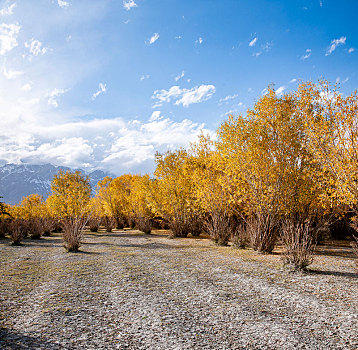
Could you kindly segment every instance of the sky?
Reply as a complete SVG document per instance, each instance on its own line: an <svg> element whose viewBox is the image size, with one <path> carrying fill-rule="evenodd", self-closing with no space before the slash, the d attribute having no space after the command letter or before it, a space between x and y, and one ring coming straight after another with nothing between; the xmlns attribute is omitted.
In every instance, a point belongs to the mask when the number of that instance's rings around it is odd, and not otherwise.
<svg viewBox="0 0 358 350"><path fill-rule="evenodd" d="M333 84L338 83L342 94L346 95L358 88L358 32L357 27L358 1L353 0L67 0L18 0L14 1L0 1L0 165L8 163L54 164L87 170L102 169L115 174L153 172L155 153L189 146L202 131L215 137L216 128L230 115L244 114L264 94L268 85L273 84L278 95L297 89L300 81L325 79Z"/></svg>

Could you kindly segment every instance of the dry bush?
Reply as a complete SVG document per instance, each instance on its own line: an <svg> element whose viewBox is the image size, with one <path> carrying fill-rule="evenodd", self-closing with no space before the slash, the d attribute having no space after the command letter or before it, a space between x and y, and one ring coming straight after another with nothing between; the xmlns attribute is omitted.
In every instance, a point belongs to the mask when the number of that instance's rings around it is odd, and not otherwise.
<svg viewBox="0 0 358 350"><path fill-rule="evenodd" d="M206 219L204 224L206 229L212 240L217 244L223 246L227 245L232 235L233 229L232 223L229 217L220 211L218 210L213 210L210 215Z"/></svg>
<svg viewBox="0 0 358 350"><path fill-rule="evenodd" d="M49 217L45 217L41 219L41 221L43 232L43 236L50 236L52 231L55 229L56 225L56 220L53 218Z"/></svg>
<svg viewBox="0 0 358 350"><path fill-rule="evenodd" d="M138 229L146 234L150 234L151 233L152 225L151 221L149 218L142 216L138 216L136 220L136 225Z"/></svg>
<svg viewBox="0 0 358 350"><path fill-rule="evenodd" d="M21 242L25 236L26 230L27 230L27 226L24 220L22 219L13 219L9 224L9 230L10 236L12 240L12 245L21 245Z"/></svg>
<svg viewBox="0 0 358 350"><path fill-rule="evenodd" d="M0 218L0 238L4 238L7 233L9 233L9 229L10 219L6 219L2 218L1 220Z"/></svg>
<svg viewBox="0 0 358 350"><path fill-rule="evenodd" d="M98 232L101 222L101 218L97 216L94 216L90 218L88 222L88 225L91 232Z"/></svg>
<svg viewBox="0 0 358 350"><path fill-rule="evenodd" d="M23 223L25 224L27 229L27 233L30 235L31 239L40 239L42 235L43 231L42 224L41 220L38 218L31 218L27 220Z"/></svg>
<svg viewBox="0 0 358 350"><path fill-rule="evenodd" d="M185 215L181 215L180 213L176 213L173 218L169 221L169 226L172 232L172 236L175 237L187 237L190 231L190 225L189 221Z"/></svg>
<svg viewBox="0 0 358 350"><path fill-rule="evenodd" d="M102 219L102 223L104 226L107 232L112 232L112 231L115 227L116 223L114 218L109 216L104 216Z"/></svg>
<svg viewBox="0 0 358 350"><path fill-rule="evenodd" d="M197 217L193 217L191 221L190 222L190 231L191 235L195 237L199 236L201 232L202 232L204 227L203 228L203 224L204 226L202 218Z"/></svg>
<svg viewBox="0 0 358 350"><path fill-rule="evenodd" d="M246 220L246 234L249 239L251 247L255 250L262 253L271 253L273 250L277 241L279 228L278 221L272 214L266 214L261 212L257 212Z"/></svg>
<svg viewBox="0 0 358 350"><path fill-rule="evenodd" d="M235 224L235 226L232 231L231 235L230 240L233 246L233 247L243 249L247 247L248 245L248 239L247 234L246 227L244 222L240 222Z"/></svg>
<svg viewBox="0 0 358 350"><path fill-rule="evenodd" d="M77 252L81 244L82 234L88 220L85 216L75 216L73 217L67 217L62 220L64 246L68 252Z"/></svg>
<svg viewBox="0 0 358 350"><path fill-rule="evenodd" d="M313 255L316 244L316 232L310 220L304 220L288 218L282 222L280 233L281 239L285 250L283 258L286 264L296 270L303 270L313 262Z"/></svg>

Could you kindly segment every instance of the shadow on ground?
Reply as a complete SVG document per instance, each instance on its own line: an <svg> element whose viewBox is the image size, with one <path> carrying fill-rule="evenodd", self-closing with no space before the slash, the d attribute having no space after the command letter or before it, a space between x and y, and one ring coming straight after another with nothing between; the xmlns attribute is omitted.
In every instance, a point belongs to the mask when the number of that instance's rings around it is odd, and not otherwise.
<svg viewBox="0 0 358 350"><path fill-rule="evenodd" d="M35 337L29 336L4 328L0 328L0 349L23 350L28 349L47 349L51 350L54 349L60 349L60 346L54 343L48 342Z"/></svg>

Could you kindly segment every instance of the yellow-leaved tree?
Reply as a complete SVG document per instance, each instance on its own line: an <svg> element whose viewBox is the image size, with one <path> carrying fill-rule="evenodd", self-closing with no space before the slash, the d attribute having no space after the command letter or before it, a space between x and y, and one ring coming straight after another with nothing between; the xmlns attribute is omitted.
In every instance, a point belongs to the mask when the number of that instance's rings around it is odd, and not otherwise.
<svg viewBox="0 0 358 350"><path fill-rule="evenodd" d="M156 169L154 173L156 180L155 185L155 192L153 192L153 209L156 215L164 218L168 223L175 237L185 237L190 233L193 235L199 235L197 224L200 213L195 196L195 192L192 175L193 168L187 150L181 149L174 152L169 151L164 154L156 153Z"/></svg>
<svg viewBox="0 0 358 350"><path fill-rule="evenodd" d="M88 176L84 176L78 171L73 172L60 170L54 177L51 186L51 194L48 199L47 202L53 215L61 220L63 231L64 246L69 251L78 251L81 243L82 233L89 217L89 204L91 193L91 187Z"/></svg>
<svg viewBox="0 0 358 350"><path fill-rule="evenodd" d="M267 94L259 99L253 109L247 111L247 116L231 117L219 127L217 147L219 152L226 163L226 170L231 188L239 194L234 194L234 198L244 204L244 210L246 214L246 227L249 232L252 247L256 250L267 253L272 251L281 228L280 223L283 216L303 225L308 223L309 219L320 206L318 201L319 191L317 184L316 171L317 165L314 161L308 147L309 140L305 131L305 122L297 110L297 100L294 94L286 94L279 98L273 88L269 86ZM311 247L313 239L310 235L304 244ZM303 240L298 236L299 241Z"/></svg>
<svg viewBox="0 0 358 350"><path fill-rule="evenodd" d="M297 92L299 103L299 110L306 123L307 131L310 138L310 146L316 160L321 166L325 181L320 182L325 185L327 190L323 192L324 202L328 206L333 207L339 203L345 205L356 214L352 221L352 225L357 231L358 205L358 105L358 95L356 91L347 96L343 96L339 91L336 86L331 88L328 82L323 81L318 84L309 83L301 84ZM358 238L356 238L355 250L358 257Z"/></svg>
<svg viewBox="0 0 358 350"><path fill-rule="evenodd" d="M102 204L105 216L113 217L115 220L117 229L122 229L130 217L131 212L129 203L132 175L128 174L124 175L120 176L113 179L111 177L107 177L98 183L97 188L97 195L100 200Z"/></svg>

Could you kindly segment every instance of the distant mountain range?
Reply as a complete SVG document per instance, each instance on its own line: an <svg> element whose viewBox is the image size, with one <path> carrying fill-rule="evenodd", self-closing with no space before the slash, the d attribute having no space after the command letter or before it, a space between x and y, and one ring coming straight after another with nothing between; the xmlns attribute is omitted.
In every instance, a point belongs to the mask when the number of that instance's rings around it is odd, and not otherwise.
<svg viewBox="0 0 358 350"><path fill-rule="evenodd" d="M10 204L16 204L20 202L23 197L35 193L40 194L46 199L51 191L51 183L54 175L61 169L65 171L73 169L65 167L54 166L50 164L38 165L23 164L19 165L13 164L7 164L0 167L0 196L4 197L0 201ZM113 176L113 175L100 170L98 170L88 173L80 169L74 169L81 171L84 175L88 175L90 179L93 192L98 182L107 176Z"/></svg>

